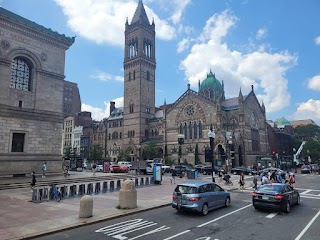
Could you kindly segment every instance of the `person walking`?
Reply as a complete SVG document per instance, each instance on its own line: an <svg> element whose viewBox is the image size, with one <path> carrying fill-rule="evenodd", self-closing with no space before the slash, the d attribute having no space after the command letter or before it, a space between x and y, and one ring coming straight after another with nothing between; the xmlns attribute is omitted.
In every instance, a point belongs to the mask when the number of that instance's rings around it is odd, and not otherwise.
<svg viewBox="0 0 320 240"><path fill-rule="evenodd" d="M254 172L253 181L253 185L254 185L253 187L256 191L257 189L258 177Z"/></svg>
<svg viewBox="0 0 320 240"><path fill-rule="evenodd" d="M171 183L176 184L175 180L176 176L176 170L174 169L172 170Z"/></svg>
<svg viewBox="0 0 320 240"><path fill-rule="evenodd" d="M241 172L239 182L241 191L243 192L245 183L244 180L244 174L245 173Z"/></svg>
<svg viewBox="0 0 320 240"><path fill-rule="evenodd" d="M295 177L293 173L290 173L289 182L290 186L293 188L295 188Z"/></svg>
<svg viewBox="0 0 320 240"><path fill-rule="evenodd" d="M32 178L31 183L31 188L32 190L35 186L36 182L36 176L34 170L31 174Z"/></svg>
<svg viewBox="0 0 320 240"><path fill-rule="evenodd" d="M46 161L42 166L42 178L46 178L46 174L47 168Z"/></svg>
<svg viewBox="0 0 320 240"><path fill-rule="evenodd" d="M92 166L93 174L94 176L96 171L96 167L97 167L95 163L94 162Z"/></svg>
<svg viewBox="0 0 320 240"><path fill-rule="evenodd" d="M262 184L261 182L262 185L270 183L269 182L269 181L267 177L266 178L266 174L264 174L262 178Z"/></svg>

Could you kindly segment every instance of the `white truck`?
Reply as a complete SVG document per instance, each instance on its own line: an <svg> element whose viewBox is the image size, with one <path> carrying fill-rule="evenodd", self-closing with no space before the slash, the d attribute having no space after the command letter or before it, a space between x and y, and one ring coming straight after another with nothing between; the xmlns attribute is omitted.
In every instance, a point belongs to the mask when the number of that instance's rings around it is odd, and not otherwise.
<svg viewBox="0 0 320 240"><path fill-rule="evenodd" d="M156 158L152 160L147 160L135 161L131 162L132 166L131 169L136 171L140 173L147 174L153 174L153 166L155 163L162 164L163 164L163 159L159 158Z"/></svg>

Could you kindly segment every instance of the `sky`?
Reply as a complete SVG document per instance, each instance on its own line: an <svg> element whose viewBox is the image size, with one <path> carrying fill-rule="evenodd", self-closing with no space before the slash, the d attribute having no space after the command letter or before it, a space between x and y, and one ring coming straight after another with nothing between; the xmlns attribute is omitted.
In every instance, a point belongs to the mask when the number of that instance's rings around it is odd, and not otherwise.
<svg viewBox="0 0 320 240"><path fill-rule="evenodd" d="M275 120L282 117L290 120L312 119L320 126L320 13L320 1L316 0L200 0L143 0L150 22L153 18L156 26L156 106L175 102L187 89L188 82L193 90L198 91L198 81L204 80L211 68L217 79L224 82L226 99L238 96L240 88L244 96L249 93L252 85L259 102L265 104L268 120ZM101 120L109 116L110 101L116 101L116 107L123 107L123 87L124 33L126 17L130 24L139 0L0 0L0 6L30 20L67 36L76 37L75 42L67 51L65 75L67 80L78 84L82 103L82 111L90 111L94 120Z"/></svg>

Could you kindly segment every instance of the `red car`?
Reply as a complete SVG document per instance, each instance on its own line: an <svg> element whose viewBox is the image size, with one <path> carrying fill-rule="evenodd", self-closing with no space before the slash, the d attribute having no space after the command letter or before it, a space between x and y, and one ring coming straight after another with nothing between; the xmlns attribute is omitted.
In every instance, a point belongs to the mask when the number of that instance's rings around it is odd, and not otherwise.
<svg viewBox="0 0 320 240"><path fill-rule="evenodd" d="M115 164L111 166L113 167L112 168L111 172L114 173L127 173L129 170L128 166L124 165L122 165Z"/></svg>

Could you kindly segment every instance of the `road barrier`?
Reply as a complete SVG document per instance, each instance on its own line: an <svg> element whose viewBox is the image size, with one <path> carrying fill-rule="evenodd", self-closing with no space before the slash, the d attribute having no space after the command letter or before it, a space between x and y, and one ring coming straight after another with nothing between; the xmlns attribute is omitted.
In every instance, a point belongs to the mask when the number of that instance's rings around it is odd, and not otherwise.
<svg viewBox="0 0 320 240"><path fill-rule="evenodd" d="M118 179L116 180L108 180L92 182L78 183L56 185L57 189L60 191L62 199L86 195L99 194L115 191L119 191L121 189L123 182L127 179ZM32 202L38 203L52 200L51 186L42 186L40 187L34 187L32 195ZM154 183L153 177L149 176L139 176L133 180L135 184L135 187L141 187L150 185Z"/></svg>

